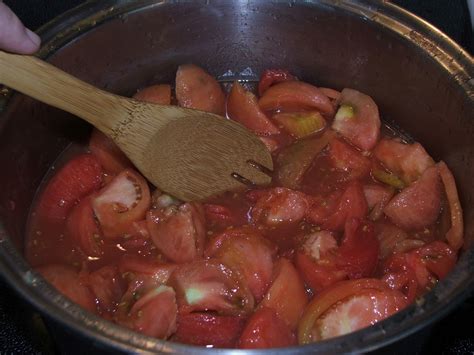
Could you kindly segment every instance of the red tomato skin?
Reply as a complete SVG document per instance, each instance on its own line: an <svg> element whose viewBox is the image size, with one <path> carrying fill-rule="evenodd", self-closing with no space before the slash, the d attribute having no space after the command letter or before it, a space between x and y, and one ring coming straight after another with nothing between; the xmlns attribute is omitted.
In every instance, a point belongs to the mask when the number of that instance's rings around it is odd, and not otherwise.
<svg viewBox="0 0 474 355"><path fill-rule="evenodd" d="M62 294L85 309L96 314L97 310L93 294L79 273L75 271L72 267L56 264L50 264L52 265L47 265L36 268L36 271L39 273Z"/></svg>
<svg viewBox="0 0 474 355"><path fill-rule="evenodd" d="M229 118L240 123L249 129L260 135L265 135L278 134L280 131L271 121L259 107L257 100L254 94L245 90L237 81L235 81L232 88L227 101L227 114Z"/></svg>
<svg viewBox="0 0 474 355"><path fill-rule="evenodd" d="M353 217L359 218L363 218L367 215L368 209L367 201L366 201L362 185L357 180L350 183L340 198L338 206L334 213L322 224L322 229L337 231L342 231L347 220Z"/></svg>
<svg viewBox="0 0 474 355"><path fill-rule="evenodd" d="M354 279L372 276L377 265L379 252L379 242L375 235L375 228L372 223L355 218L349 218L346 222L345 226L344 237L338 252L337 265L346 272L350 279Z"/></svg>
<svg viewBox="0 0 474 355"><path fill-rule="evenodd" d="M287 258L280 258L275 265L274 279L259 307L265 307L273 309L276 313L292 331L296 330L299 319L308 301L308 299L303 281L292 263Z"/></svg>
<svg viewBox="0 0 474 355"><path fill-rule="evenodd" d="M84 197L100 188L103 181L103 172L102 167L98 160L91 154L81 154L66 163L52 178L41 195L37 210L38 215L50 221L59 221L65 219L74 205Z"/></svg>
<svg viewBox="0 0 474 355"><path fill-rule="evenodd" d="M177 321L177 329L175 334L173 335L172 340L182 343L200 346L210 346L218 348L231 348L235 347L247 319L241 316L225 316L208 313L190 313L188 314L179 314Z"/></svg>
<svg viewBox="0 0 474 355"><path fill-rule="evenodd" d="M86 255L99 257L102 253L101 246L102 233L95 219L94 212L92 206L92 197L88 196L82 200L79 204L74 207L67 218L66 225L68 236L72 238Z"/></svg>
<svg viewBox="0 0 474 355"><path fill-rule="evenodd" d="M192 64L180 65L176 74L176 95L179 105L183 107L190 108L213 113L220 115L224 115L225 111L225 96L219 84L214 77L213 77L201 68Z"/></svg>
<svg viewBox="0 0 474 355"><path fill-rule="evenodd" d="M295 111L316 109L322 113L331 116L334 114L334 108L329 98L325 95L315 86L299 81L286 81L270 87L260 99L258 102L260 109L264 111L273 111L277 110L288 111Z"/></svg>
<svg viewBox="0 0 474 355"><path fill-rule="evenodd" d="M97 158L106 173L113 175L119 174L122 171L133 167L132 163L114 142L108 137L95 128L92 132L89 142L89 149L93 155Z"/></svg>
<svg viewBox="0 0 474 355"><path fill-rule="evenodd" d="M246 349L260 349L284 347L288 347L296 344L296 337L283 320L278 317L274 310L270 308L262 307L253 314L248 321L243 331L239 341L239 348Z"/></svg>
<svg viewBox="0 0 474 355"><path fill-rule="evenodd" d="M171 86L166 84L157 84L159 85L154 85L146 87L138 91L133 97L135 99L141 101L158 104L165 105L171 105Z"/></svg>
<svg viewBox="0 0 474 355"><path fill-rule="evenodd" d="M261 97L267 89L272 85L286 81L290 81L297 80L288 70L282 69L265 69L262 73L258 85L258 93Z"/></svg>
<svg viewBox="0 0 474 355"><path fill-rule="evenodd" d="M128 234L131 223L145 219L145 215L151 204L151 198L148 184L144 178L138 173L128 169L123 171L112 179L105 187L94 196L92 203L93 208L105 238L117 238Z"/></svg>

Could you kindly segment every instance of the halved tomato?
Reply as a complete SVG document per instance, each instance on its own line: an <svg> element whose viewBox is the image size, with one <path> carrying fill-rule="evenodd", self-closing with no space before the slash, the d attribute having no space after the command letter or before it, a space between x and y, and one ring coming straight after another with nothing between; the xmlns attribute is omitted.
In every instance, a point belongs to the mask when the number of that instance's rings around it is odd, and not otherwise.
<svg viewBox="0 0 474 355"><path fill-rule="evenodd" d="M294 334L281 318L279 318L275 311L270 308L263 307L257 310L249 319L243 331L239 341L239 348L248 349L259 349L285 347L296 345L296 339Z"/></svg>
<svg viewBox="0 0 474 355"><path fill-rule="evenodd" d="M303 281L292 263L287 258L280 258L276 263L273 281L263 300L258 307L265 307L273 309L280 319L282 319L291 330L295 330L301 315L308 301L308 299Z"/></svg>
<svg viewBox="0 0 474 355"><path fill-rule="evenodd" d="M349 140L352 144L365 151L371 150L377 143L380 133L380 121L378 107L371 97L360 92L352 89L345 88L341 93L340 100L340 106L333 121L332 128Z"/></svg>
<svg viewBox="0 0 474 355"><path fill-rule="evenodd" d="M239 316L226 316L209 313L190 313L188 314L179 314L177 322L178 326L176 332L172 337L172 341L188 344L201 346L221 348L231 348L235 346L246 322L246 318Z"/></svg>
<svg viewBox="0 0 474 355"><path fill-rule="evenodd" d="M103 180L103 173L102 166L94 155L88 154L81 154L66 163L51 179L42 193L40 197L37 209L38 216L45 218L50 221L64 220L74 205L79 202L82 198L97 190L101 187Z"/></svg>
<svg viewBox="0 0 474 355"><path fill-rule="evenodd" d="M326 115L332 116L334 113L334 109L329 98L315 86L299 81L286 81L270 87L259 100L258 104L261 110L266 111L275 111L279 110L284 111L293 111L310 110L315 109Z"/></svg>
<svg viewBox="0 0 474 355"><path fill-rule="evenodd" d="M407 230L418 230L432 225L437 219L440 213L441 205L441 181L438 170L436 166L432 166L426 170L420 178L391 199L387 206L384 208L384 212L393 223Z"/></svg>
<svg viewBox="0 0 474 355"><path fill-rule="evenodd" d="M244 126L258 134L265 135L278 134L279 130L261 110L258 105L257 99L253 93L247 91L235 80L227 101L227 115L232 119L244 125Z"/></svg>
<svg viewBox="0 0 474 355"><path fill-rule="evenodd" d="M179 266L172 275L169 284L176 290L179 309L180 313L188 313L196 311L214 311L221 315L243 315L248 314L253 310L254 304L254 299L252 294L245 284L243 284L238 274L217 260L210 259L184 264Z"/></svg>
<svg viewBox="0 0 474 355"><path fill-rule="evenodd" d="M165 105L170 105L171 101L171 86L166 84L157 84L159 85L154 85L146 87L138 91L133 97L135 99L141 101Z"/></svg>
<svg viewBox="0 0 474 355"><path fill-rule="evenodd" d="M114 238L126 235L132 222L143 220L146 212L150 206L151 201L149 189L147 182L141 175L128 168L115 177L93 198L92 203L93 208L102 230L105 238Z"/></svg>
<svg viewBox="0 0 474 355"><path fill-rule="evenodd" d="M261 97L267 89L272 85L286 81L290 81L297 80L290 72L284 69L265 69L262 73L258 85L258 93Z"/></svg>
<svg viewBox="0 0 474 355"><path fill-rule="evenodd" d="M239 273L242 277L244 282L252 292L256 302L260 301L269 287L272 280L273 268L273 258L276 253L276 249L254 229L248 228L237 228L228 230L216 236L211 242L206 251L206 255L220 261L232 270Z"/></svg>
<svg viewBox="0 0 474 355"><path fill-rule="evenodd" d="M89 149L91 152L98 160L108 174L115 175L126 169L134 167L130 161L126 156L111 139L95 128L92 132L89 142Z"/></svg>
<svg viewBox="0 0 474 355"><path fill-rule="evenodd" d="M174 262L179 263L191 262L202 256L205 239L205 225L204 212L202 206L198 203L185 203L178 207L174 206L159 210L150 210L147 214L147 226L153 242L159 250L167 258Z"/></svg>
<svg viewBox="0 0 474 355"><path fill-rule="evenodd" d="M345 334L366 327L390 316L407 305L404 295L397 291L391 289L383 282L377 279L358 279L354 280L341 281L326 289L314 297L305 310L298 327L298 339L300 344L305 344Z"/></svg>
<svg viewBox="0 0 474 355"><path fill-rule="evenodd" d="M176 74L176 96L180 106L214 113L220 115L224 115L225 111L225 96L221 87L214 77L213 77L201 68L192 64L180 65Z"/></svg>
<svg viewBox="0 0 474 355"><path fill-rule="evenodd" d="M87 285L87 282L71 267L65 265L51 264L52 265L47 265L36 268L36 271L40 274L60 292L69 299L78 304L87 310L94 313L97 311L93 294Z"/></svg>

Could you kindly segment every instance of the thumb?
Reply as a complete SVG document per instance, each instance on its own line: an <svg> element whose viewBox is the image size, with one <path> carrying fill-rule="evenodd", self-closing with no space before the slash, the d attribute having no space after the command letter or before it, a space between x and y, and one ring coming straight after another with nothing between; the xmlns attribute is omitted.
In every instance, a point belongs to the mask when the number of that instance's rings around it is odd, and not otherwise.
<svg viewBox="0 0 474 355"><path fill-rule="evenodd" d="M36 34L23 26L23 25L16 15L12 12L10 8L2 2L0 2L0 48L7 51L22 54L30 54L35 52L38 50L41 40Z"/></svg>

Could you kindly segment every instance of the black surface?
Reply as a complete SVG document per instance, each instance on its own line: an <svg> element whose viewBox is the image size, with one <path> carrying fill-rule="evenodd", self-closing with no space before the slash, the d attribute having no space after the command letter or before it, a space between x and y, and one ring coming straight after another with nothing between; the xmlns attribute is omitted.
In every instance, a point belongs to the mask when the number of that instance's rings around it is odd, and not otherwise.
<svg viewBox="0 0 474 355"><path fill-rule="evenodd" d="M40 317L0 279L0 354L47 354L58 353L57 348ZM474 354L474 299L471 298L450 315L437 324L430 332L426 340L416 352L423 354ZM398 0L393 2L419 15L439 28L471 53L474 52L473 34L471 28L466 2L462 0ZM5 3L13 9L29 28L36 29L59 14L85 1L78 0L5 0ZM414 348L407 346L403 353L415 353Z"/></svg>

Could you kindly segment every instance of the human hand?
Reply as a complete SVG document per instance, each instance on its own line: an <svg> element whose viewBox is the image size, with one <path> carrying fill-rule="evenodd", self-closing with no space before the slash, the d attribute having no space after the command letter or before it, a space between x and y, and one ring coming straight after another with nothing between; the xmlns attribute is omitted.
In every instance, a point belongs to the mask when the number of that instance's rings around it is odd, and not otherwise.
<svg viewBox="0 0 474 355"><path fill-rule="evenodd" d="M41 41L38 35L26 28L24 26L18 18L11 10L11 9L0 0L0 49L14 53L25 54L32 54L38 50Z"/></svg>

